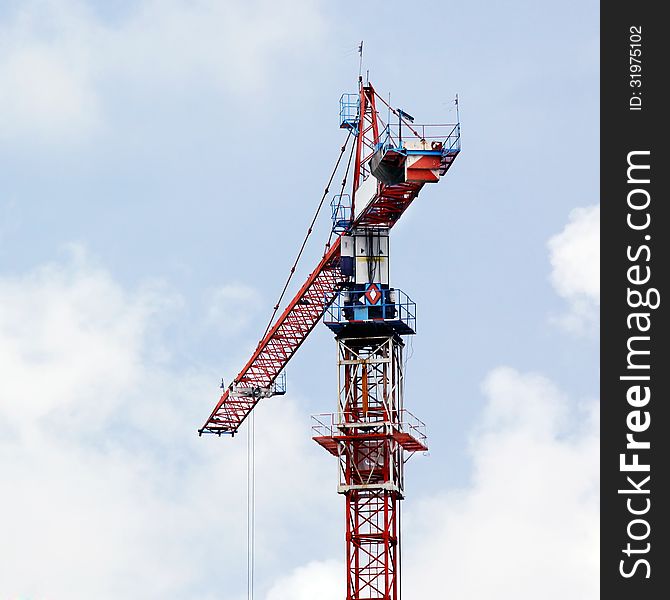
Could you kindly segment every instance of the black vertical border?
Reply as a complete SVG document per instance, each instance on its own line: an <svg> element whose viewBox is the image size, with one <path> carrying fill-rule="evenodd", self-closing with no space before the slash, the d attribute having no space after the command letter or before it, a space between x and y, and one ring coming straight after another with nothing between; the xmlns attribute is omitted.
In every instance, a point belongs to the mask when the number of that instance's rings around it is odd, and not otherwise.
<svg viewBox="0 0 670 600"><path fill-rule="evenodd" d="M668 545L668 473L670 469L670 423L668 419L670 356L667 310L670 300L667 281L670 257L667 178L670 166L667 159L668 101L661 87L669 82L670 24L661 17L662 3L642 0L623 2L601 2L601 579L601 597L640 600L670 598L670 549ZM620 376L627 374L628 340L636 332L627 325L628 314L645 310L651 314L649 370L635 372L650 375L649 387L651 392L650 404L638 410L649 411L650 428L634 437L650 441L650 449L637 451L640 462L650 464L650 481L642 487L650 493L622 494L617 490L631 488L627 475L639 483L644 472L621 472L619 455L626 452L627 419L634 408L627 401L626 393L633 381L620 381ZM642 186L652 195L648 211L651 219L648 230L636 231L627 225L628 206L627 195L635 186L627 182L628 152L650 150L650 184ZM656 310L630 308L627 300L628 268L635 264L650 266L652 279L647 285L660 291L661 303ZM638 89L632 87L630 67L631 27L642 27L642 86ZM647 262L644 250L637 262L628 260L627 247L634 251L646 242L652 254ZM630 540L629 531L639 538L646 530L644 523L629 524L636 518L647 520L650 528L649 537L641 540ZM630 111L629 104L635 90L642 99L642 110ZM637 558L647 560L650 566L648 578L646 565L640 563L631 577L623 577L621 569L630 573ZM627 504L630 497L632 509L642 510L650 499L649 511L642 515L632 515ZM648 552L625 554L628 542L638 551L650 544Z"/></svg>

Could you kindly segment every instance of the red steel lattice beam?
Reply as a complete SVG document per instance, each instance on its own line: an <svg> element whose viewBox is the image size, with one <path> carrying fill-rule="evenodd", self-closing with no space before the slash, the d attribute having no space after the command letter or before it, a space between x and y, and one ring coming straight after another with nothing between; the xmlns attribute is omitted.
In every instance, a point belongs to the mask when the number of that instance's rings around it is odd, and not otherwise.
<svg viewBox="0 0 670 600"><path fill-rule="evenodd" d="M341 278L339 267L340 241L338 237L314 271L310 275L305 283L258 345L255 352L230 386L225 390L200 433L235 434L241 424L261 398L260 390L268 389L317 323L332 300Z"/></svg>
<svg viewBox="0 0 670 600"><path fill-rule="evenodd" d="M347 567L348 573L347 600L397 600L399 596L397 567L398 532L397 523L398 493L384 490L351 491L347 496L346 508L347 516Z"/></svg>

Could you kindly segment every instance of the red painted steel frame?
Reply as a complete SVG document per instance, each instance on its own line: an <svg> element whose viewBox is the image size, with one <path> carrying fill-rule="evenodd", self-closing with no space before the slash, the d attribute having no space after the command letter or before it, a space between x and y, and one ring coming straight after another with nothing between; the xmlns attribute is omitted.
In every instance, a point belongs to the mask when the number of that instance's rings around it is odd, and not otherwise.
<svg viewBox="0 0 670 600"><path fill-rule="evenodd" d="M380 185L377 196L355 221L354 227L380 227L389 228L393 226L411 203L418 195L425 182L412 182L393 185ZM353 199L354 211L356 202L355 191L367 173L365 166L377 148L379 141L380 124L375 102L376 94L372 85L361 86L360 95L360 121L357 142L355 168L353 182Z"/></svg>
<svg viewBox="0 0 670 600"><path fill-rule="evenodd" d="M234 434L262 396L252 393L256 389L269 387L312 330L333 298L341 278L339 267L340 239L338 238L266 335L259 343L255 352L230 386L223 394L200 432ZM240 388L249 390L252 394L244 395L233 392L233 388L239 392Z"/></svg>
<svg viewBox="0 0 670 600"><path fill-rule="evenodd" d="M399 588L398 550L399 536L397 519L398 503L400 499L398 492L378 490L374 491L358 491L349 493L346 498L347 532L347 593L346 600L396 600L400 599Z"/></svg>
<svg viewBox="0 0 670 600"><path fill-rule="evenodd" d="M332 438L337 444L337 454L340 461L340 492L346 497L346 518L347 600L399 600L399 531L397 518L399 503L403 496L403 448L394 435L395 427L402 427L399 422L403 407L403 374L402 341L393 333L386 337L374 336L338 339L340 371L340 394L337 424L332 431Z"/></svg>
<svg viewBox="0 0 670 600"><path fill-rule="evenodd" d="M365 86L361 86L360 95L359 122L357 137L357 141L355 167L353 181L353 186L354 194L361 182L361 178L364 178L365 164L370 158L375 151L376 145L379 141L379 117L376 109L375 96L375 92L371 84Z"/></svg>

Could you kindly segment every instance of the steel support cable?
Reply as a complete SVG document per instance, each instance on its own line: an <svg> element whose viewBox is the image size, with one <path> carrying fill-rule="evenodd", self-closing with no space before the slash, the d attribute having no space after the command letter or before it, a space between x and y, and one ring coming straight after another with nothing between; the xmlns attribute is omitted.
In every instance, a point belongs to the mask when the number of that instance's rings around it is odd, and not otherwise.
<svg viewBox="0 0 670 600"><path fill-rule="evenodd" d="M253 600L254 592L255 545L255 416L253 412L250 416L247 431L247 600Z"/></svg>
<svg viewBox="0 0 670 600"><path fill-rule="evenodd" d="M270 329L275 318L284 296L292 279L299 261L301 257L319 214L326 198L330 190L330 186L336 174L350 138L352 130L350 129L342 147L334 168L332 172L308 229L299 251L291 268L289 275L278 300L274 307L272 315L261 339L264 339Z"/></svg>

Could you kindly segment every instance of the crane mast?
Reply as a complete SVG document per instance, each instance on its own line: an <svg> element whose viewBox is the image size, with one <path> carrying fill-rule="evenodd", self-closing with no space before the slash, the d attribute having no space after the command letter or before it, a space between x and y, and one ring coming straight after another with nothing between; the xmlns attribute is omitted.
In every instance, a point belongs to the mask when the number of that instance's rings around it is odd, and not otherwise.
<svg viewBox="0 0 670 600"><path fill-rule="evenodd" d="M415 125L409 113L391 107L376 93L372 85L359 79L359 93L343 95L340 100L340 126L355 136L355 156L351 194L336 194L331 204L335 241L328 246L318 265L261 340L251 358L222 395L199 433L234 434L260 399L285 392L277 377L321 318L334 334L338 352L338 400L336 412L313 415L313 439L339 460L338 492L345 497L346 537L347 600L400 600L399 569L399 503L404 497L404 465L414 453L428 450L424 424L404 407L404 336L416 334L416 308L410 297L390 283L390 231L426 183L436 183L446 173L460 151L460 124ZM383 121L377 106L378 101L397 117L397 127Z"/></svg>

